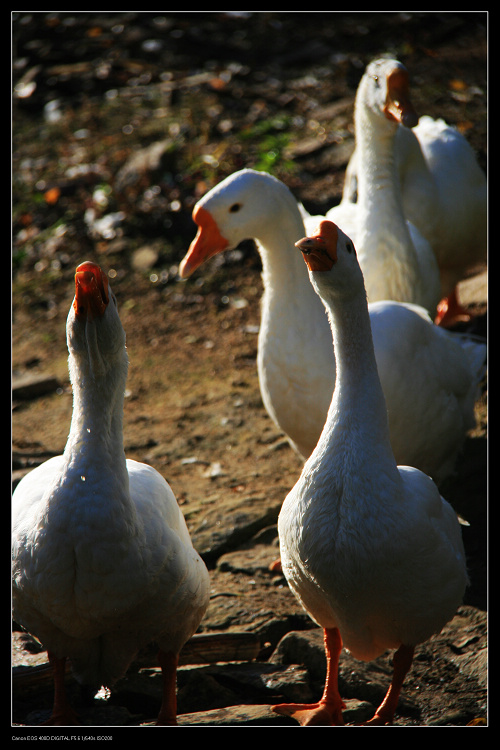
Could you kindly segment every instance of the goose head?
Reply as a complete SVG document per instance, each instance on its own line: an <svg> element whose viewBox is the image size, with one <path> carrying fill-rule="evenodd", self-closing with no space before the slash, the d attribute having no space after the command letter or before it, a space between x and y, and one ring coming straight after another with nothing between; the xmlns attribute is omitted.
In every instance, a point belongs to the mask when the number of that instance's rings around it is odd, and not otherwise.
<svg viewBox="0 0 500 750"><path fill-rule="evenodd" d="M206 194L195 206L192 216L198 227L197 234L180 265L179 273L182 278L186 278L204 262L222 251L235 248L242 241L248 239L259 239L264 236L268 222L280 222L280 212L284 206L296 212L298 211L297 204L287 187L280 181L268 174L249 169L243 169L229 176Z"/></svg>
<svg viewBox="0 0 500 750"><path fill-rule="evenodd" d="M342 297L351 296L354 292L364 290L364 282L362 272L358 262L355 248L350 238L333 222L325 219L320 222L318 228L313 234L298 241L296 245L302 253L309 272L310 279L316 291L324 300L333 297Z"/></svg>
<svg viewBox="0 0 500 750"><path fill-rule="evenodd" d="M411 101L410 96L409 75L405 66L397 60L389 59L380 59L371 62L367 67L359 85L356 100L356 107L363 107L378 118L384 118L389 122L411 128L418 124L418 118Z"/></svg>
<svg viewBox="0 0 500 750"><path fill-rule="evenodd" d="M111 289L106 275L97 264L87 261L78 266L75 273L75 296L67 318L67 343L70 355L76 363L80 373L89 373L94 380L103 377L118 364L123 364L126 359L125 333L118 314L116 299Z"/></svg>

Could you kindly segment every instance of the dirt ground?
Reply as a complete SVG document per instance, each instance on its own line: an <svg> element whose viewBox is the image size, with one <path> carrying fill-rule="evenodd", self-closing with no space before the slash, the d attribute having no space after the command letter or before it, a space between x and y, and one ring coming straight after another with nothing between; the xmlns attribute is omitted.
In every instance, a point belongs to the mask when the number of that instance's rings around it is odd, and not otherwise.
<svg viewBox="0 0 500 750"><path fill-rule="evenodd" d="M195 544L211 569L212 599L201 632L246 631L263 635L263 655L268 655L285 631L311 627L283 581L266 570L277 541L255 542L255 533L274 527L281 502L297 479L302 465L264 410L259 393L256 360L261 291L260 260L252 242L207 264L185 283L178 279L176 269L196 231L190 215L196 199L228 174L244 166L269 170L285 182L311 212L322 212L339 202L345 167L353 146L352 109L357 84L368 61L387 52L409 66L417 112L442 117L463 131L487 170L487 18L485 13L295 13L291 12L129 13L13 13L13 219L12 354L13 384L21 377L52 376L57 382L35 397L22 398L14 391L12 425L14 482L29 468L64 449L72 411L64 323L73 297L73 270L83 259L95 260L108 272L126 333L130 364L125 411L125 448L128 456L151 464L168 479L184 512ZM470 434L456 474L441 490L468 524L463 527L472 581L461 615L423 649L404 693L421 707L424 693L428 708L397 723L420 726L448 715L447 725L465 725L475 719L486 721L487 501L487 383L477 404L477 427ZM483 268L470 288L478 333L485 334L487 303ZM444 649L480 663L479 675L455 666L440 674ZM14 723L24 724L28 709L17 711L14 693ZM268 622L282 623L275 634Z"/></svg>

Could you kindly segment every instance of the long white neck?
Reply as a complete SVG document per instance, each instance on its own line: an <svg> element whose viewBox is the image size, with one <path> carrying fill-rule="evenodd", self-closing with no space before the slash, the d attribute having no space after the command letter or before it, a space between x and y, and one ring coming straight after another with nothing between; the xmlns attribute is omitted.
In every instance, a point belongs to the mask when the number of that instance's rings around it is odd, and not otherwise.
<svg viewBox="0 0 500 750"><path fill-rule="evenodd" d="M310 284L306 267L303 261L301 253L295 247L295 243L303 237L306 233L302 216L294 198L283 191L278 204L279 209L274 216L272 221L265 224L259 233L257 242L262 261L263 269L262 277L265 290L272 292L272 303L282 306L295 310L298 293L312 299L316 296Z"/></svg>
<svg viewBox="0 0 500 750"><path fill-rule="evenodd" d="M294 244L307 234L303 218L296 200L283 184L279 188L273 191L273 211L272 220L263 223L256 238L263 269L262 275L264 290L262 309L263 325L269 325L275 331L286 337L291 333L295 342L301 337L310 335L310 325L304 318L303 309L313 310L314 319L323 318L323 325L327 324L323 307L312 287L302 255Z"/></svg>
<svg viewBox="0 0 500 750"><path fill-rule="evenodd" d="M70 467L75 470L87 471L91 477L93 470L104 465L117 482L121 483L125 489L129 486L123 442L123 407L127 368L127 358L124 350L123 364L107 376L93 378L89 368L78 362L72 353L69 358L69 368L73 391L73 412L70 432L64 453Z"/></svg>
<svg viewBox="0 0 500 750"><path fill-rule="evenodd" d="M332 328L337 366L337 374L334 392L324 429L314 452L306 465L308 471L312 469L323 471L325 466L334 471L342 484L348 481L364 481L368 467L374 462L379 469L383 467L387 473L396 475L396 465L390 442L386 405L378 374L372 339L370 320L364 290L360 289L357 295L348 299L338 298L330 295L325 301Z"/></svg>
<svg viewBox="0 0 500 750"><path fill-rule="evenodd" d="M418 259L404 214L394 151L394 144L397 126L377 117L360 103L355 110L356 146L358 154L358 180L359 234L356 239L356 246L365 277L368 297L372 300L387 298L398 300L412 300L420 282ZM379 282L383 285L381 293L375 285Z"/></svg>
<svg viewBox="0 0 500 750"><path fill-rule="evenodd" d="M330 328L324 306L312 287L301 252L293 245L307 234L296 199L288 193L274 213L274 220L261 229L258 238L258 246L262 261L264 290L262 301L257 363L261 393L265 407L274 421L303 455L309 455L317 441L318 425L322 424L330 402L335 380L335 362ZM325 387L325 379L331 379L331 390Z"/></svg>

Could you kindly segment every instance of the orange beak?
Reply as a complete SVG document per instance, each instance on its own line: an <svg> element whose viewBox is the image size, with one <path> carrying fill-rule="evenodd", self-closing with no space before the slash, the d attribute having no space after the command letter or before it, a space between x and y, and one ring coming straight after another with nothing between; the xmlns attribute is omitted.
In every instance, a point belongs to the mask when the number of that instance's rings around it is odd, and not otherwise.
<svg viewBox="0 0 500 750"><path fill-rule="evenodd" d="M412 128L416 126L419 118L416 113L410 98L409 89L409 80L408 73L405 69L396 68L387 77L388 91L386 102L384 108L384 114L389 120L393 120L408 128Z"/></svg>
<svg viewBox="0 0 500 750"><path fill-rule="evenodd" d="M229 244L227 240L222 236L215 221L209 212L201 206L197 206L194 210L192 215L193 219L198 226L198 232L187 253L181 262L179 269L179 274L182 278L186 278L192 274L202 263L227 248Z"/></svg>
<svg viewBox="0 0 500 750"><path fill-rule="evenodd" d="M108 285L108 280L106 275L97 264L86 261L78 266L75 273L75 295L73 306L77 317L82 318L86 316L89 318L99 317L103 315L109 302Z"/></svg>
<svg viewBox="0 0 500 750"><path fill-rule="evenodd" d="M321 222L316 233L310 237L306 237L298 241L295 246L299 248L303 254L304 259L309 270L322 272L329 271L337 261L337 247L338 233L337 226L331 221L326 220Z"/></svg>

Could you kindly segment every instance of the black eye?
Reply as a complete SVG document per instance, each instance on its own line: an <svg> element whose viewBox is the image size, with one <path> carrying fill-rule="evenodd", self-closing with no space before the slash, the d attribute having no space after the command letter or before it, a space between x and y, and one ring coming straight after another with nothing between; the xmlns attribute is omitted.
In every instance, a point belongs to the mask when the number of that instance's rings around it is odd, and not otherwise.
<svg viewBox="0 0 500 750"><path fill-rule="evenodd" d="M379 88L379 79L377 75L375 75L374 74L373 79L375 83L377 88Z"/></svg>
<svg viewBox="0 0 500 750"><path fill-rule="evenodd" d="M241 204L237 203L236 203L232 205L229 210L231 213L235 213L239 211L241 207Z"/></svg>
<svg viewBox="0 0 500 750"><path fill-rule="evenodd" d="M346 245L346 250L350 253L352 253L354 251L354 247L352 243L351 242L347 242Z"/></svg>

